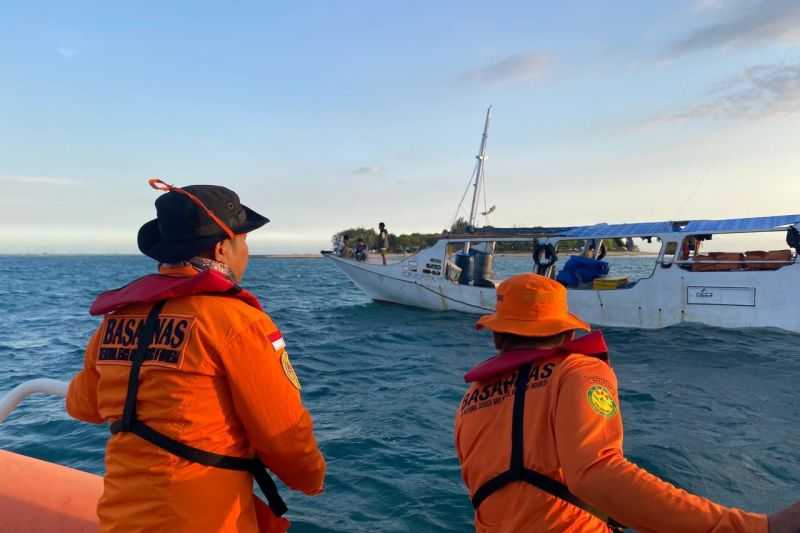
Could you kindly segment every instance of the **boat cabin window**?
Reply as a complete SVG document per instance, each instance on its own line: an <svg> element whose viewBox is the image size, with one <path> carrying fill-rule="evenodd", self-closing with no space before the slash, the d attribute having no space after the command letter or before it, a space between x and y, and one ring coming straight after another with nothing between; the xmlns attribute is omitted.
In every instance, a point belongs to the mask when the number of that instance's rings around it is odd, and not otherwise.
<svg viewBox="0 0 800 533"><path fill-rule="evenodd" d="M681 268L694 272L719 272L777 270L794 263L796 255L786 242L786 232L739 233L708 235L698 235L688 236L681 242L681 251L677 262Z"/></svg>
<svg viewBox="0 0 800 533"><path fill-rule="evenodd" d="M562 240L557 243L556 248L556 253L560 255L579 254L583 251L586 246L587 241L583 240Z"/></svg>
<svg viewBox="0 0 800 533"><path fill-rule="evenodd" d="M678 241L667 241L664 245L661 254L661 258L660 262L662 267L667 268L671 267L675 259L676 254L678 250Z"/></svg>
<svg viewBox="0 0 800 533"><path fill-rule="evenodd" d="M492 241L482 242L484 241L472 241L470 244L470 249L483 253L494 254L496 250L497 243ZM461 242L459 241L450 241L447 246L447 255L452 256L465 248L466 241ZM501 246L499 252L503 252L505 243L501 243ZM520 248L523 250L530 249L530 244L525 248ZM510 243L514 245L519 243Z"/></svg>
<svg viewBox="0 0 800 533"><path fill-rule="evenodd" d="M660 250L660 246L654 242L652 236L603 239L571 240L560 241L556 247L559 259L555 269L555 278L570 289L607 290L627 289L635 286L638 281L652 276L654 265L654 258Z"/></svg>
<svg viewBox="0 0 800 533"><path fill-rule="evenodd" d="M555 253L562 254L577 255L589 259L602 260L605 256L607 252L607 247L604 240L600 239L590 239L586 240L564 240L559 242Z"/></svg>

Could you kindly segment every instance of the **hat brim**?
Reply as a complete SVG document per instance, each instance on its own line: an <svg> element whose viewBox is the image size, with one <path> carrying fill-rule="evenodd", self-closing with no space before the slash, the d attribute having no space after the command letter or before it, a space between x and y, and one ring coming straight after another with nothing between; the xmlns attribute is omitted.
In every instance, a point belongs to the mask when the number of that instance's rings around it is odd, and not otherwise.
<svg viewBox="0 0 800 533"><path fill-rule="evenodd" d="M251 232L261 227L270 222L270 220L246 206L245 205L241 205L246 215L245 221L236 227L232 228L235 234L242 234Z"/></svg>
<svg viewBox="0 0 800 533"><path fill-rule="evenodd" d="M569 314L565 317L561 318L547 319L526 321L500 318L495 314L489 314L481 317L475 325L476 329L486 329L499 333L507 333L521 336L536 337L543 337L555 335L566 331L578 329L591 332L591 326L573 314Z"/></svg>
<svg viewBox="0 0 800 533"><path fill-rule="evenodd" d="M169 241L163 239L158 226L158 219L153 219L146 223L140 228L137 239L139 248L142 253L162 263L176 262L188 259L200 253L208 250L218 242L226 239L227 235L220 229L219 233L211 236L205 236L183 241ZM246 216L243 222L231 228L235 234L245 234L261 227L268 223L270 220L242 204Z"/></svg>

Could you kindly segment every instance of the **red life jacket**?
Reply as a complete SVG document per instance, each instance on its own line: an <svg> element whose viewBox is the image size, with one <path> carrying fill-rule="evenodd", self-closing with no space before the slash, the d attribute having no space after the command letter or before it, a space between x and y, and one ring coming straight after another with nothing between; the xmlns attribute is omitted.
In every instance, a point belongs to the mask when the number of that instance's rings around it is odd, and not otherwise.
<svg viewBox="0 0 800 533"><path fill-rule="evenodd" d="M114 311L128 305L139 303L155 303L159 301L181 297L202 294L212 294L233 296L258 309L263 310L256 296L240 287L220 272L208 270L189 277L179 277L160 274L153 274L142 277L120 288L107 291L100 294L95 300L90 308L90 314L94 316L101 315Z"/></svg>
<svg viewBox="0 0 800 533"><path fill-rule="evenodd" d="M609 363L608 347L601 331L595 331L554 348L513 351L499 354L477 365L464 375L465 382L485 382L510 372L526 364L556 356L577 353L599 358Z"/></svg>

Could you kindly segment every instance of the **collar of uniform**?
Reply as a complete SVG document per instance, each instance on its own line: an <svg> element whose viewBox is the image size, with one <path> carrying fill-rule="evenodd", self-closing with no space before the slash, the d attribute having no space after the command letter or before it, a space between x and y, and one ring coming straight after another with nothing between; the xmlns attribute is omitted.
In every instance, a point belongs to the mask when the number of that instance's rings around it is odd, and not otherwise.
<svg viewBox="0 0 800 533"><path fill-rule="evenodd" d="M200 272L194 268L190 263L180 263L178 264L159 264L159 274L172 277L191 277L196 275Z"/></svg>
<svg viewBox="0 0 800 533"><path fill-rule="evenodd" d="M233 283L239 283L230 267L224 263L205 257L193 257L190 259L176 263L162 263L158 266L160 274L184 277L189 276L193 276L199 272L204 272L211 270L218 272L227 278ZM162 268L170 272L175 271L172 274L163 272ZM185 271L186 268L191 269Z"/></svg>

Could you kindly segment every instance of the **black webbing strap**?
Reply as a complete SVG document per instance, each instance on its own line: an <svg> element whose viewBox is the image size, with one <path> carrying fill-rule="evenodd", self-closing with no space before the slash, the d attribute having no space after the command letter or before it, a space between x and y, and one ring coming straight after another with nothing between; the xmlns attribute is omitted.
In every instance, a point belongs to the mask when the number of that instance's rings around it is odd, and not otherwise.
<svg viewBox="0 0 800 533"><path fill-rule="evenodd" d="M140 370L152 343L158 317L166 301L159 301L150 311L140 332L137 349L133 357L124 409L122 418L111 424L110 430L112 435L122 432L129 432L181 458L210 467L249 472L255 479L267 499L269 507L276 516L281 516L287 512L287 506L279 494L276 484L269 475L263 463L257 458L244 458L221 455L189 446L173 439L153 429L136 418L136 400L138 391Z"/></svg>
<svg viewBox="0 0 800 533"><path fill-rule="evenodd" d="M154 340L154 334L156 330L158 316L166 303L166 300L161 300L154 305L149 312L139 333L137 341L137 348L133 356L131 369L129 375L128 386L128 390L124 405L122 419L115 424L119 423L119 427L118 431L131 431L133 421L136 420L136 406L140 372L141 367L145 359L149 349ZM112 434L115 433L112 424Z"/></svg>
<svg viewBox="0 0 800 533"><path fill-rule="evenodd" d="M524 467L524 408L532 364L528 363L519 369L515 383L515 392L512 419L512 440L510 468L484 483L475 493L472 498L473 507L477 510L480 505L487 497L511 483L516 482L526 482L591 514L605 522L612 531L621 531L625 528L606 515L602 513L570 492L568 488L561 483L535 471Z"/></svg>

